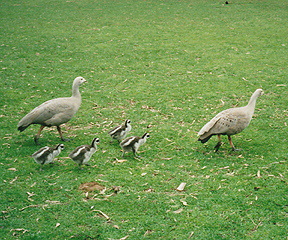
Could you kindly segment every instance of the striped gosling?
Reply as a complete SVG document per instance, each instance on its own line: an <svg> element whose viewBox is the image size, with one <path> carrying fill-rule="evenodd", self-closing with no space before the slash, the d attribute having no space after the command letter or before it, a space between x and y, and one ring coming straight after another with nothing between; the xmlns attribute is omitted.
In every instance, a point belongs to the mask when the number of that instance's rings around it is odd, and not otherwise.
<svg viewBox="0 0 288 240"><path fill-rule="evenodd" d="M124 124L119 126L115 127L108 132L108 134L113 138L111 139L115 139L119 141L120 141L125 138L127 134L131 131L132 128L130 124L132 122L128 119L127 119Z"/></svg>
<svg viewBox="0 0 288 240"><path fill-rule="evenodd" d="M143 145L150 136L149 133L145 133L142 137L135 136L129 137L124 140L120 143L120 145L123 151L122 157L124 156L125 152L129 152L132 151L135 157L141 157L137 155L137 152L140 146Z"/></svg>
<svg viewBox="0 0 288 240"><path fill-rule="evenodd" d="M52 163L54 158L59 155L64 148L64 144L59 144L55 146L57 147L52 148L47 146L43 147L34 153L32 155L36 163L41 164L41 169L44 164Z"/></svg>
<svg viewBox="0 0 288 240"><path fill-rule="evenodd" d="M69 154L69 157L80 166L82 165L86 165L89 166L88 162L97 149L97 145L100 141L99 138L94 138L91 144L92 145L82 145L78 147Z"/></svg>

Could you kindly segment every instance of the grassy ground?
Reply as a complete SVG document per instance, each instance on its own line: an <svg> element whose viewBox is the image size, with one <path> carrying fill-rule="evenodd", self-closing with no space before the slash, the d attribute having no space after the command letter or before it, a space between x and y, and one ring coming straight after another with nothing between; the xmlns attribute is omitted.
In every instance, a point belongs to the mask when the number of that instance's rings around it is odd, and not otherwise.
<svg viewBox="0 0 288 240"><path fill-rule="evenodd" d="M263 1L235 0L227 5L222 1L142 1L138 0L100 1L83 0L79 1L14 1L2 0L1 5L1 115L1 210L2 218L0 232L3 239L225 239L287 239L287 132L287 45L287 1ZM38 126L31 126L22 133L18 133L16 127L19 120L34 107L51 98L69 96L73 79L80 75L89 81L81 87L83 102L79 112L64 128L66 137L72 137L73 141L65 143L65 149L52 165L44 166L44 171L40 171L38 166L29 156L40 147L33 143L33 136L38 130ZM213 153L216 137L203 145L197 141L197 133L202 126L219 111L235 106L244 106L257 88L263 88L266 94L258 99L253 120L246 130L233 138L236 147L243 148L242 152L232 153L227 142L218 153ZM107 131L127 118L131 119L133 128L130 135L141 135L148 130L152 137L140 148L141 161L129 155L122 161L120 148L116 142L111 144ZM91 160L92 166L81 170L66 156L78 145L90 143L95 136L101 139L100 147ZM60 142L55 128L43 130L43 136L40 140L41 146L51 146ZM88 182L96 182L106 187L104 192L97 191L86 193L78 189L80 185ZM179 192L175 190L181 182L187 183L185 191ZM115 186L121 189L115 192Z"/></svg>

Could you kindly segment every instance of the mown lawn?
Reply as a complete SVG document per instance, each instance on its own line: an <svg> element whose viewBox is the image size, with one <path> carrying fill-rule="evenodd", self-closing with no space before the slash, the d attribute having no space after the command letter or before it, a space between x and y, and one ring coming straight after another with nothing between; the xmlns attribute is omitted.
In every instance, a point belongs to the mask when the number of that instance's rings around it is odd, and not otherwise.
<svg viewBox="0 0 288 240"><path fill-rule="evenodd" d="M284 0L244 1L236 0L227 4L223 1L178 1L106 0L56 1L50 0L12 1L4 0L0 2L1 20L1 71L0 106L1 128L1 217L0 234L3 239L231 239L287 239L287 74L288 51L287 32L288 3ZM43 172L30 156L41 147L57 145L60 140L55 128L45 129L39 146L34 145L33 136L38 130L38 126L31 126L22 133L17 132L17 122L36 106L49 99L70 95L72 82L76 76L82 76L89 82L81 86L82 102L80 110L72 120L64 126L64 135L74 139L65 143L65 148L53 165L43 166ZM242 148L242 152L231 152L227 139L217 154L212 149L217 141L215 136L205 145L197 141L197 131L217 113L230 107L246 105L251 95L258 87L266 93L258 99L254 116L249 127L241 133L233 137L235 147ZM121 151L117 142L111 142L107 133L112 127L125 121L131 118L132 130L129 136L150 132L151 137L140 149L141 159L135 159L131 154L121 159ZM82 170L67 156L77 146L90 143L95 136L100 138L99 150L93 155L90 166ZM79 188L80 184L95 182L106 187L106 191L82 192ZM181 193L175 189L183 182L187 184Z"/></svg>

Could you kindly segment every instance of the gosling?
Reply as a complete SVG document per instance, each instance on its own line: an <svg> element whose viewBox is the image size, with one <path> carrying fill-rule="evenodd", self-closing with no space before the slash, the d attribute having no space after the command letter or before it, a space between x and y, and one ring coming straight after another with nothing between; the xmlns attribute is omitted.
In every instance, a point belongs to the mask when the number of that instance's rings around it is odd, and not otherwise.
<svg viewBox="0 0 288 240"><path fill-rule="evenodd" d="M79 165L80 168L82 164L83 165L89 166L89 164L88 163L93 154L97 151L97 143L98 145L100 141L99 138L94 138L91 144L92 145L82 145L73 150L69 155L69 159L70 158Z"/></svg>
<svg viewBox="0 0 288 240"><path fill-rule="evenodd" d="M144 144L150 136L149 133L145 133L142 137L135 136L129 137L123 140L120 144L121 147L123 151L122 158L126 152L133 152L134 156L139 158L141 157L137 155L137 152L140 146Z"/></svg>

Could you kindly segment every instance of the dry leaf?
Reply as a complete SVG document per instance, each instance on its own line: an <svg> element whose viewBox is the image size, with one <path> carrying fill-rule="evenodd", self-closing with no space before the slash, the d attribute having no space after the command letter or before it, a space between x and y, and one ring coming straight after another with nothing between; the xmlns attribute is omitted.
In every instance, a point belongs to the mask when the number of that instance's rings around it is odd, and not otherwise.
<svg viewBox="0 0 288 240"><path fill-rule="evenodd" d="M178 214L182 212L183 210L183 208L180 208L180 209L173 211L173 213Z"/></svg>
<svg viewBox="0 0 288 240"><path fill-rule="evenodd" d="M110 217L100 210L91 210L93 211L101 213L98 215L102 216L108 220L110 219Z"/></svg>
<svg viewBox="0 0 288 240"><path fill-rule="evenodd" d="M176 190L179 191L183 191L186 185L186 183L181 183Z"/></svg>
<svg viewBox="0 0 288 240"><path fill-rule="evenodd" d="M187 202L181 199L180 201L184 206L188 206Z"/></svg>
<svg viewBox="0 0 288 240"><path fill-rule="evenodd" d="M143 191L147 192L154 192L154 189L150 188L149 188Z"/></svg>
<svg viewBox="0 0 288 240"><path fill-rule="evenodd" d="M17 171L17 169L15 168L10 168L7 170L13 171Z"/></svg>
<svg viewBox="0 0 288 240"><path fill-rule="evenodd" d="M52 204L61 204L61 202L59 201L54 201L46 200L45 202Z"/></svg>
<svg viewBox="0 0 288 240"><path fill-rule="evenodd" d="M144 235L145 236L149 235L149 234L153 233L153 230L147 230Z"/></svg>
<svg viewBox="0 0 288 240"><path fill-rule="evenodd" d="M9 182L11 184L15 182L18 178L18 176L17 176Z"/></svg>
<svg viewBox="0 0 288 240"><path fill-rule="evenodd" d="M11 229L10 232L13 231L23 231L23 233L30 231L22 228L17 228L15 229Z"/></svg>
<svg viewBox="0 0 288 240"><path fill-rule="evenodd" d="M119 239L120 240L125 240L130 236L128 235L126 236Z"/></svg>
<svg viewBox="0 0 288 240"><path fill-rule="evenodd" d="M122 163L128 161L125 159L119 159L115 158L117 159L112 163Z"/></svg>
<svg viewBox="0 0 288 240"><path fill-rule="evenodd" d="M188 238L191 238L194 234L194 232L192 231Z"/></svg>

